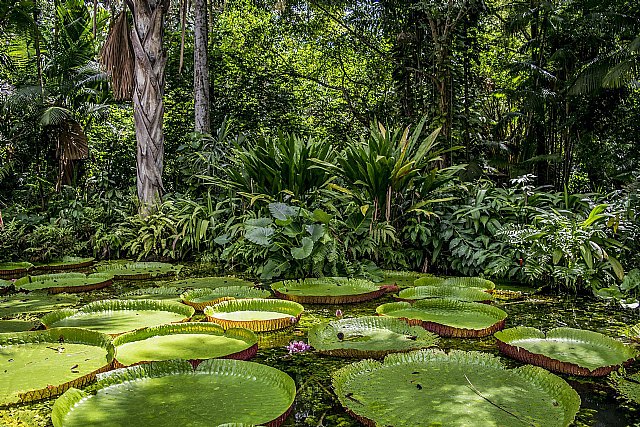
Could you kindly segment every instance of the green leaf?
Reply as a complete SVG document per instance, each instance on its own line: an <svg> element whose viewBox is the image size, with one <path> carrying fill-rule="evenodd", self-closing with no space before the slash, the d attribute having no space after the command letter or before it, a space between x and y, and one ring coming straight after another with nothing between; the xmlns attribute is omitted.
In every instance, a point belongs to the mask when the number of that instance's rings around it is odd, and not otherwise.
<svg viewBox="0 0 640 427"><path fill-rule="evenodd" d="M298 259L303 259L308 258L311 254L313 250L314 245L314 241L308 237L304 237L302 240L302 246L298 248L291 248L291 254L293 258Z"/></svg>
<svg viewBox="0 0 640 427"><path fill-rule="evenodd" d="M268 246L272 243L270 238L274 233L274 229L269 227L252 227L247 230L245 234L245 238L253 243L257 244L261 246Z"/></svg>
<svg viewBox="0 0 640 427"><path fill-rule="evenodd" d="M614 272L619 280L623 280L625 275L624 270L622 266L617 259L612 256L608 256L608 260L614 271Z"/></svg>
<svg viewBox="0 0 640 427"><path fill-rule="evenodd" d="M559 262L562 258L564 254L561 249L555 249L553 252L552 256L553 258L553 264L558 264Z"/></svg>
<svg viewBox="0 0 640 427"><path fill-rule="evenodd" d="M305 230L309 233L314 243L324 236L325 230L323 225L321 224L314 224L312 225L307 225L305 226Z"/></svg>
<svg viewBox="0 0 640 427"><path fill-rule="evenodd" d="M313 220L325 224L329 224L332 218L333 217L323 210L319 209L315 209L313 212L312 217Z"/></svg>
<svg viewBox="0 0 640 427"><path fill-rule="evenodd" d="M583 258L589 269L593 269L593 257L590 249L583 245L579 247Z"/></svg>
<svg viewBox="0 0 640 427"><path fill-rule="evenodd" d="M270 203L268 206L269 210L273 217L278 220L287 221L290 217L297 216L298 211L294 208L284 203L278 203Z"/></svg>

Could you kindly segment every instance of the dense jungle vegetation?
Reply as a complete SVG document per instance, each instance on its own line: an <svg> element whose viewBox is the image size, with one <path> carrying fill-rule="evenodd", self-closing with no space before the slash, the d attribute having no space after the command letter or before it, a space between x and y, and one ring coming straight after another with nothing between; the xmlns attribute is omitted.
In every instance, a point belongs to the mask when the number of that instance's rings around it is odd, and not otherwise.
<svg viewBox="0 0 640 427"><path fill-rule="evenodd" d="M640 2L624 0L411 0L407 1L277 0L122 0L1 0L0 13L0 260L42 262L68 255L155 260L192 260L264 279L321 276L380 276L380 269L416 270L467 276L478 275L548 286L562 292L593 292L605 297L634 298L640 294L639 144L640 136ZM130 40L128 34L151 35Z"/></svg>

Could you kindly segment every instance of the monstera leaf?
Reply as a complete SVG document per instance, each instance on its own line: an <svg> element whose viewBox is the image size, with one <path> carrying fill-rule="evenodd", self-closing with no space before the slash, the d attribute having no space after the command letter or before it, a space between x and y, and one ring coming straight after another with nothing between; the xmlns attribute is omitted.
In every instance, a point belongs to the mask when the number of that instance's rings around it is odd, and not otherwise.
<svg viewBox="0 0 640 427"><path fill-rule="evenodd" d="M214 305L225 300L248 298L266 298L271 295L268 291L244 286L229 286L212 289L195 289L181 294L180 297L182 302L193 307L198 311L203 311L206 306Z"/></svg>
<svg viewBox="0 0 640 427"><path fill-rule="evenodd" d="M574 375L589 376L604 376L617 369L624 364L629 364L637 355L635 350L614 339L599 333L585 330L569 328L558 328L548 331L546 335L538 329L520 326L495 333L499 349L508 356L527 363L543 367L552 371Z"/></svg>
<svg viewBox="0 0 640 427"><path fill-rule="evenodd" d="M113 343L116 348L116 358L114 362L115 367L124 367L154 361L178 359L189 360L195 368L202 360L217 358L228 358L245 360L255 356L257 349L257 337L254 332L246 329L234 328L226 331L218 324L200 322L198 323L185 323L156 326L120 335L114 339Z"/></svg>
<svg viewBox="0 0 640 427"><path fill-rule="evenodd" d="M188 288L199 289L204 288L213 289L221 287L234 286L246 286L251 287L255 286L255 283L250 281L231 276L227 277L223 276L214 276L210 277L194 278L172 282L170 285L181 288Z"/></svg>
<svg viewBox="0 0 640 427"><path fill-rule="evenodd" d="M477 277L451 277L447 278L431 277L426 277L415 280L414 284L416 286L442 286L465 287L479 288L489 290L495 289L495 284L489 280Z"/></svg>
<svg viewBox="0 0 640 427"><path fill-rule="evenodd" d="M56 274L47 274L36 276L27 276L17 280L13 285L19 290L31 291L38 290L45 290L52 294L66 292L70 293L91 291L104 288L112 284L112 275L105 273L100 273L88 275L81 273L58 273Z"/></svg>
<svg viewBox="0 0 640 427"><path fill-rule="evenodd" d="M115 280L142 280L173 276L178 274L182 267L181 265L175 265L159 262L144 262L128 263L114 262L97 266L96 269L99 272L111 274Z"/></svg>
<svg viewBox="0 0 640 427"><path fill-rule="evenodd" d="M96 258L87 258L67 256L61 259L49 262L50 263L35 266L35 270L48 271L57 271L79 269L90 267L94 262Z"/></svg>
<svg viewBox="0 0 640 427"><path fill-rule="evenodd" d="M208 321L220 324L225 329L236 327L246 328L253 331L262 332L283 329L297 323L305 307L295 302L269 299L240 299L234 300L224 301L213 306L207 306L204 311Z"/></svg>
<svg viewBox="0 0 640 427"><path fill-rule="evenodd" d="M0 384L0 406L9 404L43 399L60 394L71 387L80 387L94 380L97 373L109 369L114 356L114 348L109 337L103 334L82 329L70 328L60 328L41 331L23 332L0 334L0 372L3 372Z"/></svg>
<svg viewBox="0 0 640 427"><path fill-rule="evenodd" d="M497 357L486 353L453 351L448 354L434 350L422 350L409 353L392 354L386 357L383 363L371 360L360 361L334 372L332 380L334 389L342 405L366 426L418 427L437 426L478 426L489 427L508 426L512 427L525 426L564 427L572 423L580 406L580 397L563 379L540 368L532 366L525 366L514 369L506 369Z"/></svg>
<svg viewBox="0 0 640 427"><path fill-rule="evenodd" d="M173 287L166 287L157 287L143 288L123 294L120 298L123 299L142 299L161 300L165 300L177 302L181 301L180 295L181 291L179 288Z"/></svg>
<svg viewBox="0 0 640 427"><path fill-rule="evenodd" d="M28 294L11 295L0 298L0 317L5 317L11 315L25 313L37 313L53 311L61 308L73 306L79 303L79 297L69 294L61 294L51 295L39 293L32 293Z"/></svg>
<svg viewBox="0 0 640 427"><path fill-rule="evenodd" d="M172 427L177 426L206 427L229 423L260 424L279 427L290 413L296 394L295 382L288 375L272 367L246 361L215 359L202 362L195 370L187 361L162 361L116 370L100 376L93 389L95 394L72 389L56 400L52 413L53 427L132 427Z"/></svg>
<svg viewBox="0 0 640 427"><path fill-rule="evenodd" d="M33 268L33 264L26 262L5 262L0 264L0 278L17 278L26 275L29 270Z"/></svg>
<svg viewBox="0 0 640 427"><path fill-rule="evenodd" d="M435 346L438 340L437 336L418 326L410 326L398 319L383 317L368 316L338 320L314 326L308 333L309 344L321 353L333 356L365 358L380 358L390 353L399 352L405 352Z"/></svg>
<svg viewBox="0 0 640 427"><path fill-rule="evenodd" d="M487 336L503 328L508 314L495 307L485 304L442 299L433 299L431 300L420 300L412 304L405 302L388 303L377 307L376 311L379 315L400 318L406 321L411 325L418 325L441 336L450 337L482 337Z"/></svg>
<svg viewBox="0 0 640 427"><path fill-rule="evenodd" d="M301 303L320 304L339 304L360 302L370 300L381 296L386 293L386 289L375 285L373 282L361 279L333 278L322 278L320 279L307 279L300 281L295 280L276 282L271 287L277 297Z"/></svg>
<svg viewBox="0 0 640 427"><path fill-rule="evenodd" d="M449 299L472 302L488 302L492 301L492 295L479 288L450 287L446 286L416 286L416 287L404 289L398 293L398 300L408 301L437 298Z"/></svg>
<svg viewBox="0 0 640 427"><path fill-rule="evenodd" d="M187 321L192 317L195 311L192 307L168 301L148 300L105 300L92 302L77 310L66 309L53 312L44 316L41 321L47 328L62 327L80 327L108 334L114 336L138 329L167 323Z"/></svg>

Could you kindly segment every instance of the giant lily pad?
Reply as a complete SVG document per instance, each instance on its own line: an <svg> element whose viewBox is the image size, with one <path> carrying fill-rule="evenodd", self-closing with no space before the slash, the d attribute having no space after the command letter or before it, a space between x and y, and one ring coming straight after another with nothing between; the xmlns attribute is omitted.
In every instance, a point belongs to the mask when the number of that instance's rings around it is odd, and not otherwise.
<svg viewBox="0 0 640 427"><path fill-rule="evenodd" d="M13 319L11 320L0 320L0 333L15 332L22 332L31 330L39 326L39 322L32 321L20 320Z"/></svg>
<svg viewBox="0 0 640 427"><path fill-rule="evenodd" d="M416 272L406 271L384 270L383 273L382 283L384 284L395 285L401 288L409 287L414 285L414 281L422 277L425 277L425 274Z"/></svg>
<svg viewBox="0 0 640 427"><path fill-rule="evenodd" d="M585 330L569 328L558 328L548 331L546 335L538 329L523 326L504 330L496 333L499 349L508 356L518 360L554 371L573 375L590 376L604 376L617 369L622 365L630 363L637 355L635 350L614 339L599 333Z"/></svg>
<svg viewBox="0 0 640 427"><path fill-rule="evenodd" d="M61 393L71 387L80 387L94 380L96 373L109 370L114 354L114 348L108 336L88 330L72 328L61 328L41 331L0 334L0 372L3 372L0 384L0 405L44 399Z"/></svg>
<svg viewBox="0 0 640 427"><path fill-rule="evenodd" d="M580 405L580 397L563 379L540 368L532 366L525 366L514 369L506 369L497 357L486 353L453 351L448 354L433 350L422 350L414 352L387 355L383 363L371 360L360 361L339 370L333 374L333 386L342 405L353 415L367 426L421 427L432 426L480 426L487 427L508 426L512 427L526 426L564 427L572 423Z"/></svg>
<svg viewBox="0 0 640 427"><path fill-rule="evenodd" d="M67 257L44 264L35 266L35 269L39 270L48 271L57 271L79 269L90 267L94 262L96 258L87 258L67 256Z"/></svg>
<svg viewBox="0 0 640 427"><path fill-rule="evenodd" d="M614 371L610 378L610 383L614 389L618 392L618 396L625 400L640 406L640 372L630 375L622 375Z"/></svg>
<svg viewBox="0 0 640 427"><path fill-rule="evenodd" d="M213 306L207 306L204 311L208 321L214 322L219 324L224 328L240 327L260 332L282 329L294 325L299 319L305 307L295 302L269 299L240 299L234 300L224 301Z"/></svg>
<svg viewBox="0 0 640 427"><path fill-rule="evenodd" d="M26 275L29 270L33 268L33 264L26 262L5 262L0 264L0 278L17 278Z"/></svg>
<svg viewBox="0 0 640 427"><path fill-rule="evenodd" d="M78 304L79 300L77 296L69 294L61 294L51 295L40 293L25 294L11 295L0 298L0 317L5 317L11 315L23 313L36 313L47 312Z"/></svg>
<svg viewBox="0 0 640 427"><path fill-rule="evenodd" d="M431 277L418 278L414 283L415 286L443 286L466 287L480 288L482 289L491 290L495 289L495 284L489 280L477 277L451 277L447 278Z"/></svg>
<svg viewBox="0 0 640 427"><path fill-rule="evenodd" d="M178 274L182 267L181 265L175 265L159 262L138 262L134 263L113 263L96 266L96 271L106 273L113 275L114 280L142 280L173 276Z"/></svg>
<svg viewBox="0 0 640 427"><path fill-rule="evenodd" d="M153 287L148 288L143 288L123 294L120 298L123 299L142 299L163 300L167 300L177 302L181 301L180 295L181 291L179 288L171 287Z"/></svg>
<svg viewBox="0 0 640 427"><path fill-rule="evenodd" d="M375 285L373 282L361 279L331 278L324 278L320 279L306 279L302 281L287 281L277 282L271 285L276 297L301 303L320 304L336 304L353 303L365 301L377 298L383 295L387 292L387 288Z"/></svg>
<svg viewBox="0 0 640 427"><path fill-rule="evenodd" d="M103 273L92 274L88 276L82 273L59 273L57 274L48 274L36 276L27 276L17 280L13 285L19 290L33 291L36 290L45 290L52 294L67 292L71 293L95 290L104 288L112 284L112 275Z"/></svg>
<svg viewBox="0 0 640 427"><path fill-rule="evenodd" d="M252 287L256 285L253 282L235 277L215 276L207 277L186 279L171 283L172 286L183 288L201 289L204 288L213 289L221 287L234 286L243 286Z"/></svg>
<svg viewBox="0 0 640 427"><path fill-rule="evenodd" d="M212 426L227 423L263 424L270 426L278 426L282 424L291 410L296 394L295 382L288 375L272 367L251 362L223 359L206 360L195 369L187 361L171 361L155 362L117 370L101 375L93 388L97 392L93 394L74 389L68 391L55 402L52 414L53 426L58 427L90 426L95 427L135 427Z"/></svg>
<svg viewBox="0 0 640 427"><path fill-rule="evenodd" d="M479 288L454 287L444 286L416 286L416 287L404 289L398 293L398 299L405 301L409 301L425 299L440 298L472 302L490 302L492 299L492 295Z"/></svg>
<svg viewBox="0 0 640 427"><path fill-rule="evenodd" d="M377 307L376 312L381 315L400 318L406 321L411 325L418 325L441 336L450 337L484 337L504 328L505 320L508 314L498 308L485 304L442 299L433 299L431 300L420 300L412 304L405 302L388 303Z"/></svg>
<svg viewBox="0 0 640 427"><path fill-rule="evenodd" d="M10 292L13 288L13 284L11 281L5 280L0 279L0 295L6 294L6 293Z"/></svg>
<svg viewBox="0 0 640 427"><path fill-rule="evenodd" d="M397 352L405 352L433 346L437 343L437 336L418 326L410 326L399 319L384 317L367 316L356 318L343 319L313 326L308 335L309 344L321 353L333 356L367 358L380 358L390 353Z"/></svg>
<svg viewBox="0 0 640 427"><path fill-rule="evenodd" d="M257 349L257 337L254 332L246 329L233 328L226 331L218 324L198 322L200 323L185 323L156 326L120 335L113 340L117 356L114 362L116 367L129 366L154 361L178 359L189 360L195 367L203 360L214 358L229 358L245 360L255 356Z"/></svg>
<svg viewBox="0 0 640 427"><path fill-rule="evenodd" d="M269 291L243 286L228 286L212 289L196 289L188 291L180 295L182 302L193 307L198 311L202 311L206 306L210 306L226 300L246 298L266 298L271 295Z"/></svg>
<svg viewBox="0 0 640 427"><path fill-rule="evenodd" d="M66 309L53 312L44 316L41 321L47 328L58 327L80 327L108 334L113 336L138 329L168 323L188 321L193 315L195 310L191 307L178 303L168 301L148 300L106 300L92 302L77 310Z"/></svg>

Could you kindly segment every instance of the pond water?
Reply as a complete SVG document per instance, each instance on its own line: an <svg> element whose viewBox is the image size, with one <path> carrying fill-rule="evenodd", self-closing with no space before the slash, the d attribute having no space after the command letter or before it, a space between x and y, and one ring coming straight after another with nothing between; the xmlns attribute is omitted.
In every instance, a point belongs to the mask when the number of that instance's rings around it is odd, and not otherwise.
<svg viewBox="0 0 640 427"><path fill-rule="evenodd" d="M343 410L332 391L330 376L332 372L352 362L352 360L323 356L311 351L289 355L285 346L294 340L306 341L306 334L310 327L321 322L335 319L336 310L340 309L345 317L354 317L375 314L375 308L380 304L393 301L390 295L377 300L364 303L337 306L321 305L305 305L305 312L295 328L268 334L261 334L259 343L260 349L254 361L278 368L291 376L297 384L298 394L294 410L284 425L289 426L313 426L348 427L361 425ZM640 311L620 308L614 304L576 296L562 297L533 295L530 289L510 286L510 289L523 291L525 299L500 301L494 304L508 313L507 327L522 325L545 329L563 326L593 330L627 342L624 334L627 326L640 321ZM606 378L592 379L563 376L581 396L582 404L575 426L640 426L640 409L625 405L616 399L614 390L608 385ZM49 416L53 400L0 410L0 425L17 426L51 426ZM480 339L440 339L438 347L444 350L454 349L482 351L500 355L493 337ZM135 289L150 286L151 281L116 283L112 288L80 295L82 304L95 300L110 298ZM505 364L510 367L520 366L519 362L502 357ZM36 316L22 315L23 319L31 320ZM636 364L630 371L639 370ZM202 314L193 320L203 319Z"/></svg>

